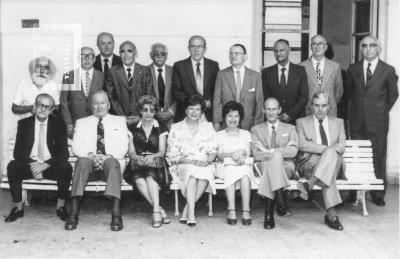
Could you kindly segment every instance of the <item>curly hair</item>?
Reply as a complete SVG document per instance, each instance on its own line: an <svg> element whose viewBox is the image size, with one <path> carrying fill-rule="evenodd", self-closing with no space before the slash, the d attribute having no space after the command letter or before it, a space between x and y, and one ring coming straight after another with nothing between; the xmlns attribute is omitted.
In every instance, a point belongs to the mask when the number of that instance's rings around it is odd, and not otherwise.
<svg viewBox="0 0 400 259"><path fill-rule="evenodd" d="M229 102L225 104L222 108L222 115L224 119L226 118L227 114L232 111L238 111L240 117L239 121L241 122L244 116L244 110L243 106L239 103L234 101L229 101Z"/></svg>

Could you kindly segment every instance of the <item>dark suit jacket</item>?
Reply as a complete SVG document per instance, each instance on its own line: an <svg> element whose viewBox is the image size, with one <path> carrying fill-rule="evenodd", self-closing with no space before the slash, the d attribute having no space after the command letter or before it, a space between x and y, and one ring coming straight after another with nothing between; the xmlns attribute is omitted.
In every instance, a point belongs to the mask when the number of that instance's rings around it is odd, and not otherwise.
<svg viewBox="0 0 400 259"><path fill-rule="evenodd" d="M272 66L266 68L262 70L262 80L264 96L264 100L270 97L276 98L279 102L282 108L282 113L285 113L289 115L291 120L290 123L294 124L297 118L304 116L305 112L305 106L307 102L308 98L308 93L307 76L304 67L294 64L290 62L286 88L282 90L279 84L278 71L278 65L276 64Z"/></svg>
<svg viewBox="0 0 400 259"><path fill-rule="evenodd" d="M240 102L244 108L244 118L242 118L241 127L249 131L251 127L264 121L263 112L263 96L261 79L261 75L257 72L246 67L244 75L243 84L240 93ZM232 66L225 69L220 71L219 71L217 76L214 94L213 111L213 122L218 123L225 122L225 118L222 117L222 108L228 101L236 101L236 85L234 72Z"/></svg>
<svg viewBox="0 0 400 259"><path fill-rule="evenodd" d="M398 78L393 67L380 60L378 62L374 72L370 84L366 88L363 67L363 60L351 65L350 65L347 71L346 82L346 89L349 100L349 121L350 129L359 130L364 120L368 131L372 133L383 133L388 131L389 121L389 112L399 96L397 85Z"/></svg>
<svg viewBox="0 0 400 259"><path fill-rule="evenodd" d="M187 59L176 62L173 67L172 86L172 94L178 105L176 114L175 121L180 121L185 117L184 104L186 98L190 97L195 94L199 94L197 91L195 77L192 65L191 57L187 58ZM204 100L209 100L212 104L213 100L214 90L217 73L219 71L219 67L218 62L205 58L204 59L203 91ZM208 121L212 122L212 109L207 109L205 113L206 117Z"/></svg>
<svg viewBox="0 0 400 259"><path fill-rule="evenodd" d="M171 89L172 87L172 67L168 65L165 65L165 83L164 81L165 87L164 107L160 107L165 111L167 111L170 109L175 115L176 109L176 102L172 97ZM150 69L151 73L155 96L159 99L158 82L157 83L158 75L158 71L155 70L154 67L153 63L148 66L149 70Z"/></svg>
<svg viewBox="0 0 400 259"><path fill-rule="evenodd" d="M104 72L103 69L101 61L101 56L100 54L96 56L95 62L93 66L96 69L100 71ZM118 65L122 65L122 58L121 60L120 56L113 54L113 57L111 67Z"/></svg>
<svg viewBox="0 0 400 259"><path fill-rule="evenodd" d="M54 117L51 114L48 119L47 138L47 146L49 151L51 155L51 159L44 161L51 166L67 161L69 156L67 138L66 129L65 125L61 120ZM14 148L14 159L20 162L27 164L34 161L29 157L34 143L35 129L35 115L27 118L19 120L18 125L15 147Z"/></svg>
<svg viewBox="0 0 400 259"><path fill-rule="evenodd" d="M78 75L75 83L75 74L79 74L79 70L71 71L64 74L62 84L62 89L60 97L60 101L61 113L63 119L66 125L74 125L77 119L78 119L92 115L91 104L91 98L93 94L97 91L102 90L104 86L104 73L94 69L91 83L88 96L86 96L82 85L81 80Z"/></svg>
<svg viewBox="0 0 400 259"><path fill-rule="evenodd" d="M108 94L111 103L112 113L116 115L125 116L139 115L138 104L140 97L144 95L154 95L154 91L153 86L150 69L147 67L139 64L135 62L132 78L132 89L128 85L128 81L123 64L110 68L109 73L106 73L105 78L105 88Z"/></svg>

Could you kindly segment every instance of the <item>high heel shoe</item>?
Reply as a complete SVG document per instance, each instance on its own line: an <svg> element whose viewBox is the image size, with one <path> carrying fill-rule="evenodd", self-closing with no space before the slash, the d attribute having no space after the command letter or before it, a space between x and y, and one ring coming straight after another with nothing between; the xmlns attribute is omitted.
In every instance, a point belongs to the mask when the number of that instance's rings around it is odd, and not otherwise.
<svg viewBox="0 0 400 259"><path fill-rule="evenodd" d="M227 221L228 225L235 225L237 224L237 220L235 217L234 219L227 217ZM236 209L228 209L228 215L230 211L234 211L236 216Z"/></svg>
<svg viewBox="0 0 400 259"><path fill-rule="evenodd" d="M248 226L252 224L252 222L251 218L245 219L244 217L243 219L243 214L242 217L242 224L246 226ZM251 214L251 211L249 210L243 210L242 213L249 212L247 213Z"/></svg>
<svg viewBox="0 0 400 259"><path fill-rule="evenodd" d="M161 227L162 223L162 219L158 220L155 219L155 215L158 215L158 213L161 217L161 212L159 211L154 211L153 213L153 217L152 224L153 228L157 228Z"/></svg>
<svg viewBox="0 0 400 259"><path fill-rule="evenodd" d="M197 220L188 220L187 223L188 226L191 227L195 226L197 222L195 221Z"/></svg>
<svg viewBox="0 0 400 259"><path fill-rule="evenodd" d="M187 204L184 208L183 213L182 211L182 215L179 221L180 221L181 224L187 224L188 221L187 216Z"/></svg>
<svg viewBox="0 0 400 259"><path fill-rule="evenodd" d="M162 223L165 224L169 224L170 222L170 220L164 209L161 207L160 206L160 210L162 218Z"/></svg>

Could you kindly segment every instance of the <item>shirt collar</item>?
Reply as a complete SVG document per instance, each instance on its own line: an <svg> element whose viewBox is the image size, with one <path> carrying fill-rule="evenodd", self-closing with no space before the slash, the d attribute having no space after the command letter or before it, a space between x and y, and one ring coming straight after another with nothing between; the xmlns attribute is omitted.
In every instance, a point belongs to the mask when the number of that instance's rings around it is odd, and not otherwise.
<svg viewBox="0 0 400 259"><path fill-rule="evenodd" d="M159 71L157 70L161 68L163 73L164 71L165 73L165 64L161 67L156 66L153 62L153 66L156 72L157 72Z"/></svg>
<svg viewBox="0 0 400 259"><path fill-rule="evenodd" d="M159 127L159 124L157 120L153 119L153 127ZM138 123L136 127L138 128L142 127L142 118Z"/></svg>
<svg viewBox="0 0 400 259"><path fill-rule="evenodd" d="M108 59L108 64L110 64L110 62L111 62L113 58L113 54L110 54L112 55L108 57L104 57L104 56L100 54L101 58L101 61L104 62L104 59Z"/></svg>
<svg viewBox="0 0 400 259"><path fill-rule="evenodd" d="M279 120L278 120L274 123L276 124L273 124L267 121L267 124L268 128L272 130L272 126L275 126L275 129L276 131L279 125Z"/></svg>
<svg viewBox="0 0 400 259"><path fill-rule="evenodd" d="M38 120L38 119L35 115L35 123L38 123L40 126L40 124L44 124L46 127L48 123L48 116L45 121L42 122Z"/></svg>
<svg viewBox="0 0 400 259"><path fill-rule="evenodd" d="M232 66L233 71L235 72L240 71L238 72L243 73L245 70L245 65L243 64L239 69L235 68Z"/></svg>
<svg viewBox="0 0 400 259"><path fill-rule="evenodd" d="M279 71L280 72L282 68L286 68L286 71L285 72L289 70L290 61L285 65L287 66L282 66L278 63L277 62Z"/></svg>
<svg viewBox="0 0 400 259"><path fill-rule="evenodd" d="M196 64L199 63L201 64L200 68L203 66L204 62L204 56L200 61L196 61L191 58L191 60L193 67L196 67Z"/></svg>
<svg viewBox="0 0 400 259"><path fill-rule="evenodd" d="M312 55L312 58L311 59L314 66L315 68L318 62L319 63L322 65L325 61L325 57L324 57L319 61L317 61Z"/></svg>
<svg viewBox="0 0 400 259"><path fill-rule="evenodd" d="M371 62L371 66L375 67L377 65L379 58L378 57L373 60L371 61L370 62L364 59L364 66L367 67L369 62L370 64Z"/></svg>
<svg viewBox="0 0 400 259"><path fill-rule="evenodd" d="M123 64L125 72L126 71L127 71L128 68L131 68L132 73L133 72L135 64L135 61L131 66L127 66L124 64Z"/></svg>
<svg viewBox="0 0 400 259"><path fill-rule="evenodd" d="M313 115L314 121L315 123L319 123L319 119L314 116L316 115ZM325 116L324 120L323 118L323 123L326 123L328 120L328 116Z"/></svg>
<svg viewBox="0 0 400 259"><path fill-rule="evenodd" d="M81 75L82 74L86 74L86 72L90 72L88 73L91 74L93 73L93 66L91 69L87 70L86 70L82 68L80 68Z"/></svg>

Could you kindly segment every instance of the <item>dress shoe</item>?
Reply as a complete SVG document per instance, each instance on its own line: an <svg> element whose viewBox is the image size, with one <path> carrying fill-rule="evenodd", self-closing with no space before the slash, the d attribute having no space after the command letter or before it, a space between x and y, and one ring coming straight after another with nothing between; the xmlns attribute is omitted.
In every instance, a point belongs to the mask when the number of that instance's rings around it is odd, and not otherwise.
<svg viewBox="0 0 400 259"><path fill-rule="evenodd" d="M273 229L275 226L274 215L274 211L275 201L271 199L267 198L266 197L265 208L265 213L264 228L267 229Z"/></svg>
<svg viewBox="0 0 400 259"><path fill-rule="evenodd" d="M67 211L66 207L63 206L63 207L58 208L56 211L57 217L59 217L62 221L66 221L68 219L69 215Z"/></svg>
<svg viewBox="0 0 400 259"><path fill-rule="evenodd" d="M286 207L277 207L277 212L278 216L283 217L292 216L293 214L293 213L290 208Z"/></svg>
<svg viewBox="0 0 400 259"><path fill-rule="evenodd" d="M326 225L328 225L328 227L333 229L336 230L342 231L344 229L338 218L338 216L336 216L331 220L329 220L327 215L326 214L324 220Z"/></svg>
<svg viewBox="0 0 400 259"><path fill-rule="evenodd" d="M232 218L227 217L227 221L228 225L235 225L237 224L237 220L236 218ZM229 210L228 208L228 215L231 211L235 212L235 217L236 217L236 209L231 209Z"/></svg>
<svg viewBox="0 0 400 259"><path fill-rule="evenodd" d="M306 182L300 183L302 182L298 182L297 186L300 191L300 197L305 200L309 200L310 195L311 191L308 183Z"/></svg>
<svg viewBox="0 0 400 259"><path fill-rule="evenodd" d="M75 230L77 227L79 220L79 219L78 215L69 215L65 223L65 227L64 225L65 230Z"/></svg>
<svg viewBox="0 0 400 259"><path fill-rule="evenodd" d="M264 228L269 230L275 228L275 224L273 215L266 215L264 221Z"/></svg>
<svg viewBox="0 0 400 259"><path fill-rule="evenodd" d="M24 210L22 209L20 210L19 211L17 207L13 207L9 215L5 218L5 222L12 222L18 219L19 217L23 217L24 215Z"/></svg>
<svg viewBox="0 0 400 259"><path fill-rule="evenodd" d="M382 199L373 199L372 201L375 205L380 206L380 207L385 206L385 201Z"/></svg>
<svg viewBox="0 0 400 259"><path fill-rule="evenodd" d="M246 226L248 226L252 224L252 222L251 218L246 218L248 219L242 217L242 224ZM243 214L244 213L246 212L250 214L252 212L250 211L243 210Z"/></svg>
<svg viewBox="0 0 400 259"><path fill-rule="evenodd" d="M159 212L155 211L154 213L153 211L153 217L152 224L153 228L158 228L162 226L162 219L161 212ZM157 215L159 216L157 219Z"/></svg>
<svg viewBox="0 0 400 259"><path fill-rule="evenodd" d="M196 225L196 221L194 220L189 220L188 219L187 224L189 227L194 227Z"/></svg>
<svg viewBox="0 0 400 259"><path fill-rule="evenodd" d="M293 215L293 212L288 208L287 204L287 200L286 198L287 194L282 188L275 191L275 197L274 199L277 206L276 205L276 210L278 215L283 217L284 216L289 216Z"/></svg>
<svg viewBox="0 0 400 259"><path fill-rule="evenodd" d="M123 229L123 227L122 216L112 216L112 220L110 226L111 230L114 231L119 231Z"/></svg>

